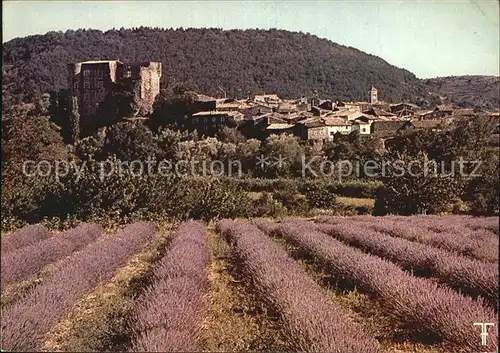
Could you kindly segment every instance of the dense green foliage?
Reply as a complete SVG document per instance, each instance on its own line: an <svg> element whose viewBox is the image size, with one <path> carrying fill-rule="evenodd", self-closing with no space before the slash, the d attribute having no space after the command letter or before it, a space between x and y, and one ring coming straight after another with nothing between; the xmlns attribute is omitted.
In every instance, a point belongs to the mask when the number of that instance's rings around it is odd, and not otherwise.
<svg viewBox="0 0 500 353"><path fill-rule="evenodd" d="M379 90L379 98L388 101L436 102L436 98L428 94L426 87L409 71L394 67L378 57L308 34L277 30L234 30L226 31L219 29L164 29L142 27L131 29L110 30L105 32L97 30L71 30L17 38L3 44L3 108L22 101L34 101L44 93L67 87L67 63L101 59L118 60L125 62L158 61L163 62L163 87L174 86L179 82L193 82L203 93L220 96L222 87L230 96L242 98L256 92L275 92L286 98L298 97L316 92L322 97L343 100L368 100L368 89L374 84Z"/></svg>
<svg viewBox="0 0 500 353"><path fill-rule="evenodd" d="M421 152L415 155L401 155L397 154L386 157L386 161L391 161L382 177L384 187L377 196L375 209L377 214L382 215L389 213L407 215L427 213L434 213L442 211L444 207L460 199L463 187L461 178L448 175L444 173L435 173L431 170L426 172L425 168L428 161L428 156ZM405 167L404 172L397 168L398 164ZM411 164L411 168L407 166Z"/></svg>
<svg viewBox="0 0 500 353"><path fill-rule="evenodd" d="M489 136L498 123L486 117L477 117L470 120L459 121L453 128L441 131L414 131L392 141L389 154L384 156L385 161L397 161L406 166L412 161L416 161L414 175L407 173L403 175L394 168L388 168L386 173L381 179L385 187L377 194L375 210L377 214L394 213L406 214L446 212L451 204L458 204L460 199L468 201L472 213L479 215L493 215L499 213L499 191L500 179L498 163L498 149L491 151L488 145ZM427 165L426 173L423 165Z"/></svg>
<svg viewBox="0 0 500 353"><path fill-rule="evenodd" d="M429 88L429 91L437 93L444 98L442 103L448 103L455 104L460 107L481 108L485 108L489 110L497 110L500 106L500 80L498 76L489 76L467 75L465 76L457 76L441 77L423 80L424 84Z"/></svg>

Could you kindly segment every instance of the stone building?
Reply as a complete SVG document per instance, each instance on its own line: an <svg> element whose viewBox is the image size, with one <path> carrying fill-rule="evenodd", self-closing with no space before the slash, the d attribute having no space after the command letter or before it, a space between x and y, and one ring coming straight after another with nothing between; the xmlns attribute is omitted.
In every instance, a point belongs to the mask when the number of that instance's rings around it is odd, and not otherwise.
<svg viewBox="0 0 500 353"><path fill-rule="evenodd" d="M96 131L98 125L97 116L98 109L116 85L126 79L132 79L135 111L131 115L149 115L152 111L153 103L160 90L160 81L162 70L160 62L151 62L135 64L125 64L116 60L108 61L89 61L68 64L68 83L69 93L71 97L69 108L72 118L73 139L78 138L83 135L91 134Z"/></svg>

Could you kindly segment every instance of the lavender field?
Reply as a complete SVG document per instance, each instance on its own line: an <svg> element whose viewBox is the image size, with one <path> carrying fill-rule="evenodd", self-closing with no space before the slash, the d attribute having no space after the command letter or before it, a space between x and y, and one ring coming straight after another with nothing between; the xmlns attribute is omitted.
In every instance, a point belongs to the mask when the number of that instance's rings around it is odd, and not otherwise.
<svg viewBox="0 0 500 353"><path fill-rule="evenodd" d="M192 221L171 225L137 222L111 232L95 224L82 224L59 235L40 225L32 225L2 237L1 287L2 293L1 322L1 348L5 351L144 351L170 352L193 351L295 351L338 352L496 352L498 348L498 257L499 233L498 218L476 218L465 216L389 216L383 217L358 216L275 220L264 219L234 220L227 219L206 223ZM482 323L490 324L485 335L481 336Z"/></svg>

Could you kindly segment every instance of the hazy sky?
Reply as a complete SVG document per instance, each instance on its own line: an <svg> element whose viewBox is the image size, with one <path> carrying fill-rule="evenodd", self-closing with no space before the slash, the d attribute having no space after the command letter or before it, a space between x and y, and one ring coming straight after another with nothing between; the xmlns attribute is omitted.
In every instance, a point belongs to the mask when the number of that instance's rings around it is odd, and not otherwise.
<svg viewBox="0 0 500 353"><path fill-rule="evenodd" d="M3 43L14 38L56 30L87 28L106 30L111 28L148 26L155 27L214 27L227 29L238 28L275 28L306 32L379 56L394 65L408 69L421 78L452 75L475 74L499 75L499 0L456 1L437 0L413 1L376 1L333 0L321 1L182 1L30 1L3 1Z"/></svg>

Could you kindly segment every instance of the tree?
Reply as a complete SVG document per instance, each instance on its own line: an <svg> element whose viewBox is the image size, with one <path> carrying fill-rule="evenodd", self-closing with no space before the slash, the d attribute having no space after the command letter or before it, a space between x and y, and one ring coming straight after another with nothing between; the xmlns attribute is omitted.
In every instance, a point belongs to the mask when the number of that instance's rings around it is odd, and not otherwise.
<svg viewBox="0 0 500 353"><path fill-rule="evenodd" d="M268 160L269 164L262 170L266 177L289 177L302 169L302 157L305 156L305 149L303 145L301 145L299 138L294 135L271 135L266 140L263 153Z"/></svg>
<svg viewBox="0 0 500 353"><path fill-rule="evenodd" d="M311 35L283 31L249 30L233 30L229 31L200 29L181 30L144 28L137 31L125 29L113 31L67 31L57 36L48 34L14 39L3 44L4 71L2 84L4 88L2 106L6 107L36 99L49 90L67 88L67 60L76 62L101 58L121 58L128 62L141 62L145 60L154 60L163 62L163 76L168 83L175 78L181 82L195 82L204 93L214 96L220 94L219 86L233 95L260 94L266 92L278 93L285 98L296 98L306 90L316 89L319 96L327 97L335 95L338 100L364 100L372 83L380 89L381 99L394 102L405 100L418 101L428 105L436 95L429 95L428 87L410 72L392 66L380 59Z"/></svg>
<svg viewBox="0 0 500 353"><path fill-rule="evenodd" d="M182 126L185 118L190 112L192 103L196 100L197 94L193 85L185 84L179 84L168 89L162 89L155 101L152 114L149 122L150 126L153 130L157 130L160 126L175 127Z"/></svg>
<svg viewBox="0 0 500 353"><path fill-rule="evenodd" d="M486 117L474 117L476 118L459 121L449 128L440 131L420 130L410 132L398 138L391 144L390 149L395 152L403 153L415 155L424 151L430 159L440 162L442 161L450 165L452 161L456 161L461 157L467 160L477 160L481 159L485 156L487 149L489 136L492 130L494 122Z"/></svg>
<svg viewBox="0 0 500 353"><path fill-rule="evenodd" d="M219 132L218 137L218 139L223 142L232 143L236 144L245 142L246 138L245 137L237 128L233 128L226 126Z"/></svg>
<svg viewBox="0 0 500 353"><path fill-rule="evenodd" d="M2 119L2 161L4 165L11 164L21 164L27 160L38 162L44 160L52 161L58 159L67 159L68 152L60 133L60 128L50 121L48 117L14 116L10 115Z"/></svg>
<svg viewBox="0 0 500 353"><path fill-rule="evenodd" d="M376 143L375 139L368 136L361 136L357 130L347 135L338 133L334 135L333 141L327 143L324 148L325 154L330 161L335 162L344 160L355 161L363 161L377 158L379 155L377 152Z"/></svg>
<svg viewBox="0 0 500 353"><path fill-rule="evenodd" d="M28 221L40 221L35 216L42 200L50 195L57 181L55 177L55 169L66 163L66 167L70 156L59 132L59 128L46 117L16 116L10 116L2 119L2 188L1 199L3 216L7 218L24 215Z"/></svg>
<svg viewBox="0 0 500 353"><path fill-rule="evenodd" d="M382 175L381 180L384 184L384 188L380 189L376 197L376 201L374 213L378 215L383 215L388 213L406 215L426 213L434 213L438 212L448 205L459 199L463 190L463 181L457 176L444 174L434 170L432 166L428 164L429 160L428 156L424 153L418 153L417 155L395 154L386 157L386 166L382 171Z"/></svg>
<svg viewBox="0 0 500 353"><path fill-rule="evenodd" d="M96 113L97 128L110 126L119 122L123 121L124 118L129 118L135 116L140 109L135 99L138 93L138 88L133 80L129 78L126 78L112 85L112 88L100 105ZM93 134L95 130L85 132L85 135Z"/></svg>
<svg viewBox="0 0 500 353"><path fill-rule="evenodd" d="M500 162L498 153L494 152L490 152L482 163L479 173L480 175L471 179L466 187L465 198L471 205L471 212L476 215L480 215L491 216L499 214L500 200L500 192L499 188L500 182Z"/></svg>
<svg viewBox="0 0 500 353"><path fill-rule="evenodd" d="M236 146L236 157L241 163L243 171L248 174L253 174L256 167L256 158L259 154L261 146L261 141L254 139L249 139L244 142L240 143Z"/></svg>
<svg viewBox="0 0 500 353"><path fill-rule="evenodd" d="M150 129L145 125L140 122L132 122L126 121L113 125L107 132L103 148L103 152L101 158L105 158L114 154L119 159L123 161L128 161L139 160L145 162L148 158L155 159L162 153Z"/></svg>

